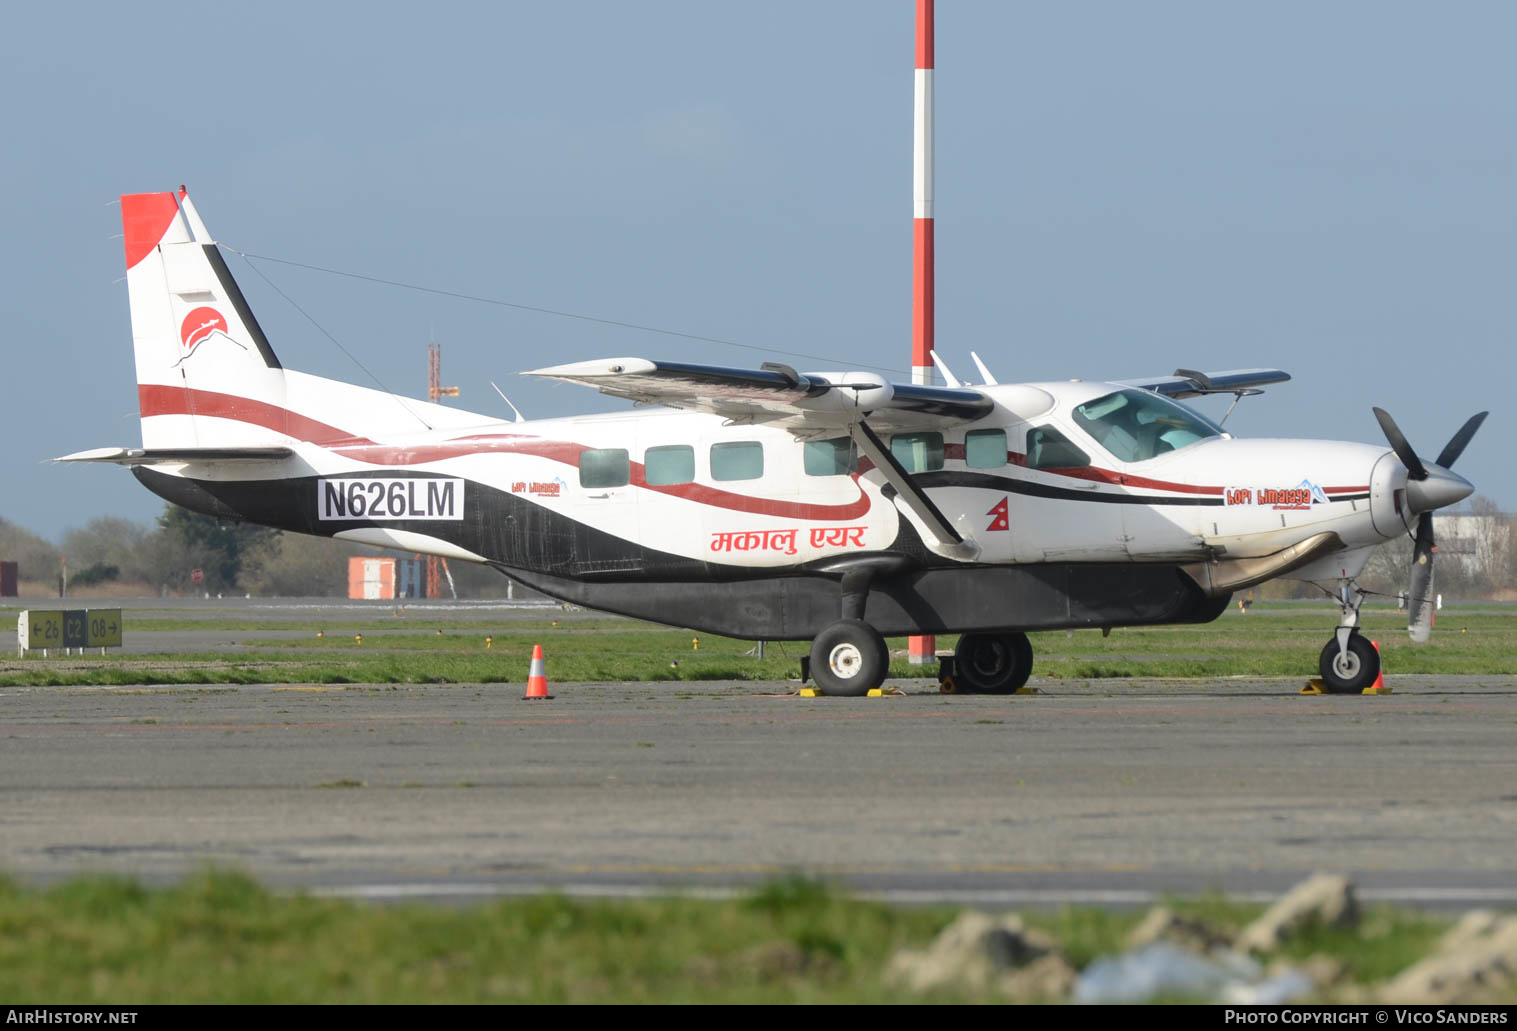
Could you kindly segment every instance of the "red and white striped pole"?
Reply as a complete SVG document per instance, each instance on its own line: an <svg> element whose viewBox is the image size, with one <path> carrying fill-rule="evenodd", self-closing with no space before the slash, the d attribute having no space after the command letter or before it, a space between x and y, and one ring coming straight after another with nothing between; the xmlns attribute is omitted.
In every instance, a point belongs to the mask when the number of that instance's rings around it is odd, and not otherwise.
<svg viewBox="0 0 1517 1031"><path fill-rule="evenodd" d="M934 343L933 111L934 39L934 0L917 0L913 185L914 253L912 383L932 385L934 376L931 353ZM912 665L924 665L934 661L936 644L934 636L911 636L908 643L909 660Z"/></svg>

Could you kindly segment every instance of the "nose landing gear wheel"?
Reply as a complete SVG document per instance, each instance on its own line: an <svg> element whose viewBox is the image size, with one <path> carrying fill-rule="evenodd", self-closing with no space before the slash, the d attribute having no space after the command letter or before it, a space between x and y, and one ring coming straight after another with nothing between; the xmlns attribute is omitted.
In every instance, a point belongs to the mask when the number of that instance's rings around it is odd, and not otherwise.
<svg viewBox="0 0 1517 1031"><path fill-rule="evenodd" d="M1331 640L1324 648L1319 659L1319 668L1323 681L1331 692L1358 692L1372 685L1379 674L1381 667L1379 653L1369 641L1357 632L1349 635L1347 652L1340 651L1337 640Z"/></svg>
<svg viewBox="0 0 1517 1031"><path fill-rule="evenodd" d="M954 658L955 677L961 688L969 692L1006 694L1013 693L1025 685L1030 676L1033 663L1033 651L1027 636L1022 633L967 633L961 636Z"/></svg>
<svg viewBox="0 0 1517 1031"><path fill-rule="evenodd" d="M862 696L882 684L888 671L889 657L885 642L878 632L861 620L847 619L831 624L813 641L810 654L810 673L824 695Z"/></svg>

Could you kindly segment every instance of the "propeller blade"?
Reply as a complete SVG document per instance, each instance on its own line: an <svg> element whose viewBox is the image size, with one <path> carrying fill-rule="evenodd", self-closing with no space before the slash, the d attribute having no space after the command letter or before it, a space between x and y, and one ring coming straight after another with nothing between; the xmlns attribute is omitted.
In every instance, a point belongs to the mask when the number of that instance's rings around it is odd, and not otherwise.
<svg viewBox="0 0 1517 1031"><path fill-rule="evenodd" d="M1426 643L1430 637L1434 618L1433 605L1434 561L1436 546L1434 541L1433 518L1430 512L1422 515L1416 534L1411 568L1408 601L1408 629L1413 642L1419 644Z"/></svg>
<svg viewBox="0 0 1517 1031"><path fill-rule="evenodd" d="M1438 457L1436 464L1448 469L1456 461L1486 418L1489 413L1483 411L1471 417L1450 440Z"/></svg>
<svg viewBox="0 0 1517 1031"><path fill-rule="evenodd" d="M1427 478L1428 472L1390 415L1381 408L1374 407L1373 412L1394 452L1406 468L1412 480L1423 480Z"/></svg>

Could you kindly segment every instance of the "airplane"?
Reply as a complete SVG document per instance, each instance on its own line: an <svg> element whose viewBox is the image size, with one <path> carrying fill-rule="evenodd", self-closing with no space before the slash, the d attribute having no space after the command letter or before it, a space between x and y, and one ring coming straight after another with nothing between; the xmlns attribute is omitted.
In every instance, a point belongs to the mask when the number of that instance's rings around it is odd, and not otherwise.
<svg viewBox="0 0 1517 1031"><path fill-rule="evenodd" d="M1240 439L1181 401L1211 394L1246 396L1291 378L1281 370L1190 371L1125 381L1000 384L975 354L984 384L966 385L944 368L947 387L893 383L870 371L802 372L775 362L750 370L622 357L543 367L525 374L582 385L635 402L628 412L526 421L498 419L284 368L184 187L120 198L143 446L92 449L57 459L126 465L146 488L177 505L215 517L485 564L557 600L741 639L810 641L809 673L825 695L862 695L883 683L890 662L884 635L961 634L951 665L959 690L1005 694L1025 685L1034 663L1027 631L1204 623L1220 616L1233 593L1281 576L1318 583L1337 598L1340 620L1318 658L1321 677L1332 690L1359 690L1376 680L1380 657L1358 630L1362 572L1374 548L1405 533L1415 539L1408 606L1412 639L1426 642L1432 626L1433 512L1469 496L1474 486L1450 470L1487 414L1470 417L1432 463L1421 460L1388 413L1373 409L1389 446L1318 440Z"/></svg>

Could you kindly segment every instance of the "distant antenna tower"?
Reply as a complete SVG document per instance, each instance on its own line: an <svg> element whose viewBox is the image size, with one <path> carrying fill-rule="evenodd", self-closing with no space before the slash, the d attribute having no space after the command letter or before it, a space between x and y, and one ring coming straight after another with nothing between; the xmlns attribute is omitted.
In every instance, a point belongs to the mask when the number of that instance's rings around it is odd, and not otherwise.
<svg viewBox="0 0 1517 1031"><path fill-rule="evenodd" d="M441 361L441 347L435 340L429 338L428 349L428 399L436 404L444 397L457 397L460 393L458 386L442 387L440 371ZM438 556L432 555L427 558L426 595L428 599L440 598L441 581L442 577L441 560Z"/></svg>
<svg viewBox="0 0 1517 1031"><path fill-rule="evenodd" d="M440 368L441 360L441 347L434 339L429 339L428 348L428 399L436 403L443 397L457 397L461 393L457 386L446 387L441 386Z"/></svg>

